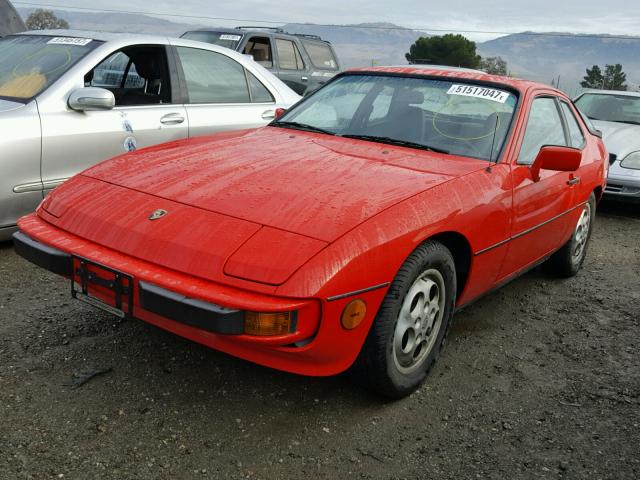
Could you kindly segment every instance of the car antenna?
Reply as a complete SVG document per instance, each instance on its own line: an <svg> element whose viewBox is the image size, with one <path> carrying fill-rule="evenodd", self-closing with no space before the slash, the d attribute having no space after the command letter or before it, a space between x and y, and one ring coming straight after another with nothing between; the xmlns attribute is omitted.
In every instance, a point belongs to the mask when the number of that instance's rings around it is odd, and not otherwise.
<svg viewBox="0 0 640 480"><path fill-rule="evenodd" d="M499 116L497 112L496 113L496 122L493 134L489 161L489 165L486 170L491 173L491 164L493 161L493 155L495 148L495 144L497 136L497 132L499 125Z"/></svg>

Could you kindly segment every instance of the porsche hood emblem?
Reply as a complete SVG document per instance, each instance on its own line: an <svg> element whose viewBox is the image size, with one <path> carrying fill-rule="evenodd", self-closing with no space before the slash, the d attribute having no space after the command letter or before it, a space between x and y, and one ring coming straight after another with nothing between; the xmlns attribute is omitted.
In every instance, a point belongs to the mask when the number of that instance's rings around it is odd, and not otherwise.
<svg viewBox="0 0 640 480"><path fill-rule="evenodd" d="M163 209L158 209L154 211L149 215L148 219L152 221L163 217L167 215L167 211Z"/></svg>

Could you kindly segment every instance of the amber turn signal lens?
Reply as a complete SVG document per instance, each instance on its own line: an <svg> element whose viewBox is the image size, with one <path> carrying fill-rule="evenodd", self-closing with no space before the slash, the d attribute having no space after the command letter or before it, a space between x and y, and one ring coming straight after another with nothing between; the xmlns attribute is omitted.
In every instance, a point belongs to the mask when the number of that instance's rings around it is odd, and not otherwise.
<svg viewBox="0 0 640 480"><path fill-rule="evenodd" d="M346 329L354 329L361 323L365 316L366 310L366 306L365 302L359 299L356 299L347 304L342 313L341 320L342 326Z"/></svg>
<svg viewBox="0 0 640 480"><path fill-rule="evenodd" d="M289 334L291 330L292 321L294 312L273 312L269 313L257 312L245 312L244 334L259 336L275 336Z"/></svg>

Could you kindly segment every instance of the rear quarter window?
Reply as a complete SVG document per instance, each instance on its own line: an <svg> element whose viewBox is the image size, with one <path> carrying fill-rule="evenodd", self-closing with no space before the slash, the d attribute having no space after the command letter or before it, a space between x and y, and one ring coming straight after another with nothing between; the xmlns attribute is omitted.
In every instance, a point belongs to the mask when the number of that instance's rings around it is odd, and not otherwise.
<svg viewBox="0 0 640 480"><path fill-rule="evenodd" d="M338 70L338 64L329 45L324 43L311 42L307 41L302 41L302 43L309 56L315 68L327 70Z"/></svg>

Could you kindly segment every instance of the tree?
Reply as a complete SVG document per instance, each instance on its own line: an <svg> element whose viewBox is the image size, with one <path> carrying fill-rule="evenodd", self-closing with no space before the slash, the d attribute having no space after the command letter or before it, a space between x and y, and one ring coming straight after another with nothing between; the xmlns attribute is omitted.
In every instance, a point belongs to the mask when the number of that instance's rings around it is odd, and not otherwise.
<svg viewBox="0 0 640 480"><path fill-rule="evenodd" d="M476 52L476 44L461 35L446 34L442 36L421 37L410 47L410 51L404 55L411 64L433 64L458 67L478 68L481 58Z"/></svg>
<svg viewBox="0 0 640 480"><path fill-rule="evenodd" d="M507 66L507 62L499 56L495 57L489 57L481 59L479 64L479 68L489 74L507 76L508 74Z"/></svg>
<svg viewBox="0 0 640 480"><path fill-rule="evenodd" d="M586 73L583 80L580 84L583 88L602 89L604 84L604 78L601 70L598 65L593 65L591 69L587 68Z"/></svg>
<svg viewBox="0 0 640 480"><path fill-rule="evenodd" d="M616 64L614 65L606 65L603 74L602 70L598 65L594 65L591 69L586 69L586 74L581 84L582 87L586 88L612 90L627 90L628 86L626 84L626 74L623 72L621 64Z"/></svg>
<svg viewBox="0 0 640 480"><path fill-rule="evenodd" d="M69 25L67 21L63 19L59 19L54 13L55 12L49 10L37 9L29 15L26 21L26 25L27 29L32 30L59 29L68 29Z"/></svg>
<svg viewBox="0 0 640 480"><path fill-rule="evenodd" d="M626 82L626 74L623 72L621 64L616 64L614 65L606 65L605 70L604 77L604 81L605 89L611 90L615 90L626 91L628 87L625 82Z"/></svg>

